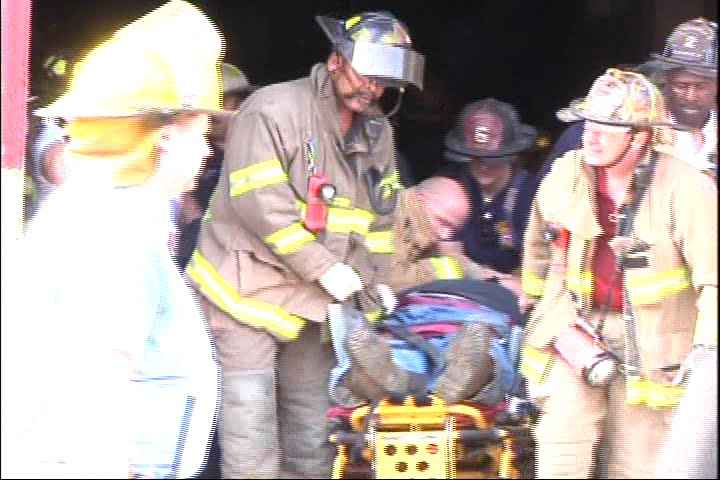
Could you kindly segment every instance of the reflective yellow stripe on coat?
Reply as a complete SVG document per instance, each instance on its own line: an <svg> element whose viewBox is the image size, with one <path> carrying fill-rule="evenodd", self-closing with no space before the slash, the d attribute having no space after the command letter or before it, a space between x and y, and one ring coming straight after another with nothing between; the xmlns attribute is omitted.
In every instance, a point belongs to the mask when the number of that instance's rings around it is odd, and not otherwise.
<svg viewBox="0 0 720 480"><path fill-rule="evenodd" d="M306 320L291 314L275 305L253 299L240 297L230 284L224 280L211 264L196 249L186 269L186 273L197 285L203 294L211 300L220 308L239 321L253 327L264 329L284 340L292 340L297 339Z"/></svg>
<svg viewBox="0 0 720 480"><path fill-rule="evenodd" d="M545 285L545 279L540 277L536 275L532 272L528 270L524 269L521 274L521 284L523 291L527 294L531 296L538 297L542 296Z"/></svg>
<svg viewBox="0 0 720 480"><path fill-rule="evenodd" d="M553 353L549 350L543 350L528 346L522 348L521 354L520 373L528 380L538 384L543 382L550 366L550 363L553 358Z"/></svg>
<svg viewBox="0 0 720 480"><path fill-rule="evenodd" d="M689 274L688 270L683 267L663 272L644 271L638 270L627 276L627 287L631 302L635 304L650 304L655 303L670 295L677 293L691 286Z"/></svg>
<svg viewBox="0 0 720 480"><path fill-rule="evenodd" d="M393 233L392 231L379 231L368 233L365 239L366 245L368 249L371 253L386 254L391 254L394 252Z"/></svg>
<svg viewBox="0 0 720 480"><path fill-rule="evenodd" d="M685 388L677 385L656 383L649 380L638 377L628 377L626 381L626 403L629 405L639 405L644 404L651 408L658 409L672 407L678 404L685 392Z"/></svg>
<svg viewBox="0 0 720 480"><path fill-rule="evenodd" d="M366 210L359 208L328 207L327 231L334 233L357 233L364 236L368 234L369 228L374 219L374 215ZM301 201L297 201L297 206L301 216L304 217L306 209L306 203Z"/></svg>
<svg viewBox="0 0 720 480"><path fill-rule="evenodd" d="M241 195L255 189L258 189L266 186L288 182L288 177L277 157L272 159L249 166L235 171L230 174L230 192L231 196L236 196Z"/></svg>
<svg viewBox="0 0 720 480"><path fill-rule="evenodd" d="M294 253L298 251L309 243L315 240L315 235L307 230L302 222L295 222L269 235L265 239L266 243L272 246L273 250L280 255L286 255Z"/></svg>
<svg viewBox="0 0 720 480"><path fill-rule="evenodd" d="M381 319L382 315L383 314L381 310L375 310L377 311L368 312L364 314L366 318L371 324L375 324L376 323Z"/></svg>
<svg viewBox="0 0 720 480"><path fill-rule="evenodd" d="M594 279L592 271L567 270L566 283L568 290L578 295L592 293Z"/></svg>
<svg viewBox="0 0 720 480"><path fill-rule="evenodd" d="M396 171L391 174L383 178L380 182L380 186L383 198L387 198L391 196L394 191L403 189L404 188L400 180L399 173Z"/></svg>
<svg viewBox="0 0 720 480"><path fill-rule="evenodd" d="M459 279L463 277L461 268L456 260L451 257L445 256L443 257L436 257L430 258L430 262L432 265L437 279Z"/></svg>

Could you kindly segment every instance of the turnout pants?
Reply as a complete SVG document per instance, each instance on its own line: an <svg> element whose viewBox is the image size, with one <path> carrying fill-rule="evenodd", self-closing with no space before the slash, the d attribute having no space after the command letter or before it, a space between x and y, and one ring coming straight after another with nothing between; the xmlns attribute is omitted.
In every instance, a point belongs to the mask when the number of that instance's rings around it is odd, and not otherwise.
<svg viewBox="0 0 720 480"><path fill-rule="evenodd" d="M280 342L270 334L243 324L226 314L204 298L200 297L216 346L223 373L221 410L218 429L222 463L222 478L329 478L331 473L332 449L328 439L326 413L329 406L328 389L329 374L334 362L331 345L321 342L321 325L309 321L297 340L287 343Z"/></svg>
<svg viewBox="0 0 720 480"><path fill-rule="evenodd" d="M589 386L561 357L554 356L544 381L540 383L528 381L529 392L542 412L535 433L537 444L536 477L549 479L558 478L592 478L596 460L600 462L599 469L603 478L653 478L659 449L672 415L672 408L653 409L645 405L626 405L624 377L620 376L607 388ZM612 348L623 351L623 321L618 313L608 312L602 333ZM602 437L602 452L598 453Z"/></svg>

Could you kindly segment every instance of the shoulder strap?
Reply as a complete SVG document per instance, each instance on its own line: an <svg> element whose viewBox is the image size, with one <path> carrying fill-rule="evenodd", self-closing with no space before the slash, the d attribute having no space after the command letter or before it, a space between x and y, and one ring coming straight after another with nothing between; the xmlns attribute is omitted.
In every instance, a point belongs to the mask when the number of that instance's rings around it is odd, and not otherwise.
<svg viewBox="0 0 720 480"><path fill-rule="evenodd" d="M509 228L513 229L513 214L521 187L528 175L528 172L524 169L519 169L514 175L504 201L503 205L503 209ZM523 239L518 239L518 232L514 232L513 239L513 246L517 248L519 244L517 243Z"/></svg>
<svg viewBox="0 0 720 480"><path fill-rule="evenodd" d="M633 177L630 192L631 197L629 202L624 203L619 210L617 232L617 237L629 237L632 231L634 220L639 206L650 183L658 160L658 153L653 150L650 162L645 165L638 166ZM623 315L626 339L624 366L626 375L639 376L640 368L640 361L638 349L636 325L635 319L624 273L626 265L626 257L629 252L627 248L623 248L617 256L617 263L618 271L621 272L623 296Z"/></svg>

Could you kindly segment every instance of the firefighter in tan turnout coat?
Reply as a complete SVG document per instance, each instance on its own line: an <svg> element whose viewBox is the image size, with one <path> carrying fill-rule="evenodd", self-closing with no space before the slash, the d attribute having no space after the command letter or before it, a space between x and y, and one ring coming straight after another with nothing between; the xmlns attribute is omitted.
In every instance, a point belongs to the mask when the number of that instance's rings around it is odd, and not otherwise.
<svg viewBox="0 0 720 480"><path fill-rule="evenodd" d="M223 396L220 425L223 478L276 478L287 473L329 479L332 453L327 439L325 415L328 405L328 381L333 359L330 343L320 338L329 302L344 301L367 285L359 300L367 316L377 315L384 304L374 287L392 252L391 229L395 196L400 186L395 164L392 131L377 102L386 87L422 86L423 57L413 50L405 26L387 12L369 12L342 21L323 16L316 19L335 47L327 62L314 65L308 77L263 88L251 95L231 123L223 171L201 231L198 244L186 272L201 294L223 369Z"/></svg>
<svg viewBox="0 0 720 480"><path fill-rule="evenodd" d="M611 69L597 79L587 97L570 107L576 116L585 120L583 147L560 158L538 189L525 238L522 285L527 295L537 300L527 330L521 369L542 412L535 434L538 442L537 478L589 478L599 437L605 435L607 475L611 478L650 478L667 422L683 391L678 372L694 348L717 345L717 192L711 180L673 156L673 137L663 101L655 87L639 74ZM579 321L590 339L594 333L616 357L619 375L613 376L612 362L599 362L592 374L593 357L586 357L585 370L579 369L577 360L589 351L587 346L567 352L568 325ZM634 218L628 223L621 217L631 211L635 196L640 200ZM619 221L630 230L617 230ZM616 258L625 259L618 268Z"/></svg>

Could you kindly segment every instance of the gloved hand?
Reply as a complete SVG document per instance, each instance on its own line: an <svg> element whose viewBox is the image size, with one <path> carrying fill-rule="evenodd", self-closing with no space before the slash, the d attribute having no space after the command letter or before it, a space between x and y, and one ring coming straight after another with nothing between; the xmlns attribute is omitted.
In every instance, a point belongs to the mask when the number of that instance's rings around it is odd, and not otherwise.
<svg viewBox="0 0 720 480"><path fill-rule="evenodd" d="M386 315L392 314L396 307L398 302L395 294L389 286L385 284L377 284L376 289L379 295L384 311Z"/></svg>
<svg viewBox="0 0 720 480"><path fill-rule="evenodd" d="M691 351L686 357L677 373L674 376L672 383L676 385L686 385L693 370L699 365L706 365L709 358L716 359L717 357L717 346L711 345L695 345Z"/></svg>
<svg viewBox="0 0 720 480"><path fill-rule="evenodd" d="M334 298L339 302L343 302L352 294L363 289L363 282L359 275L349 265L342 263L336 263L331 267L320 277L319 282L322 287Z"/></svg>

